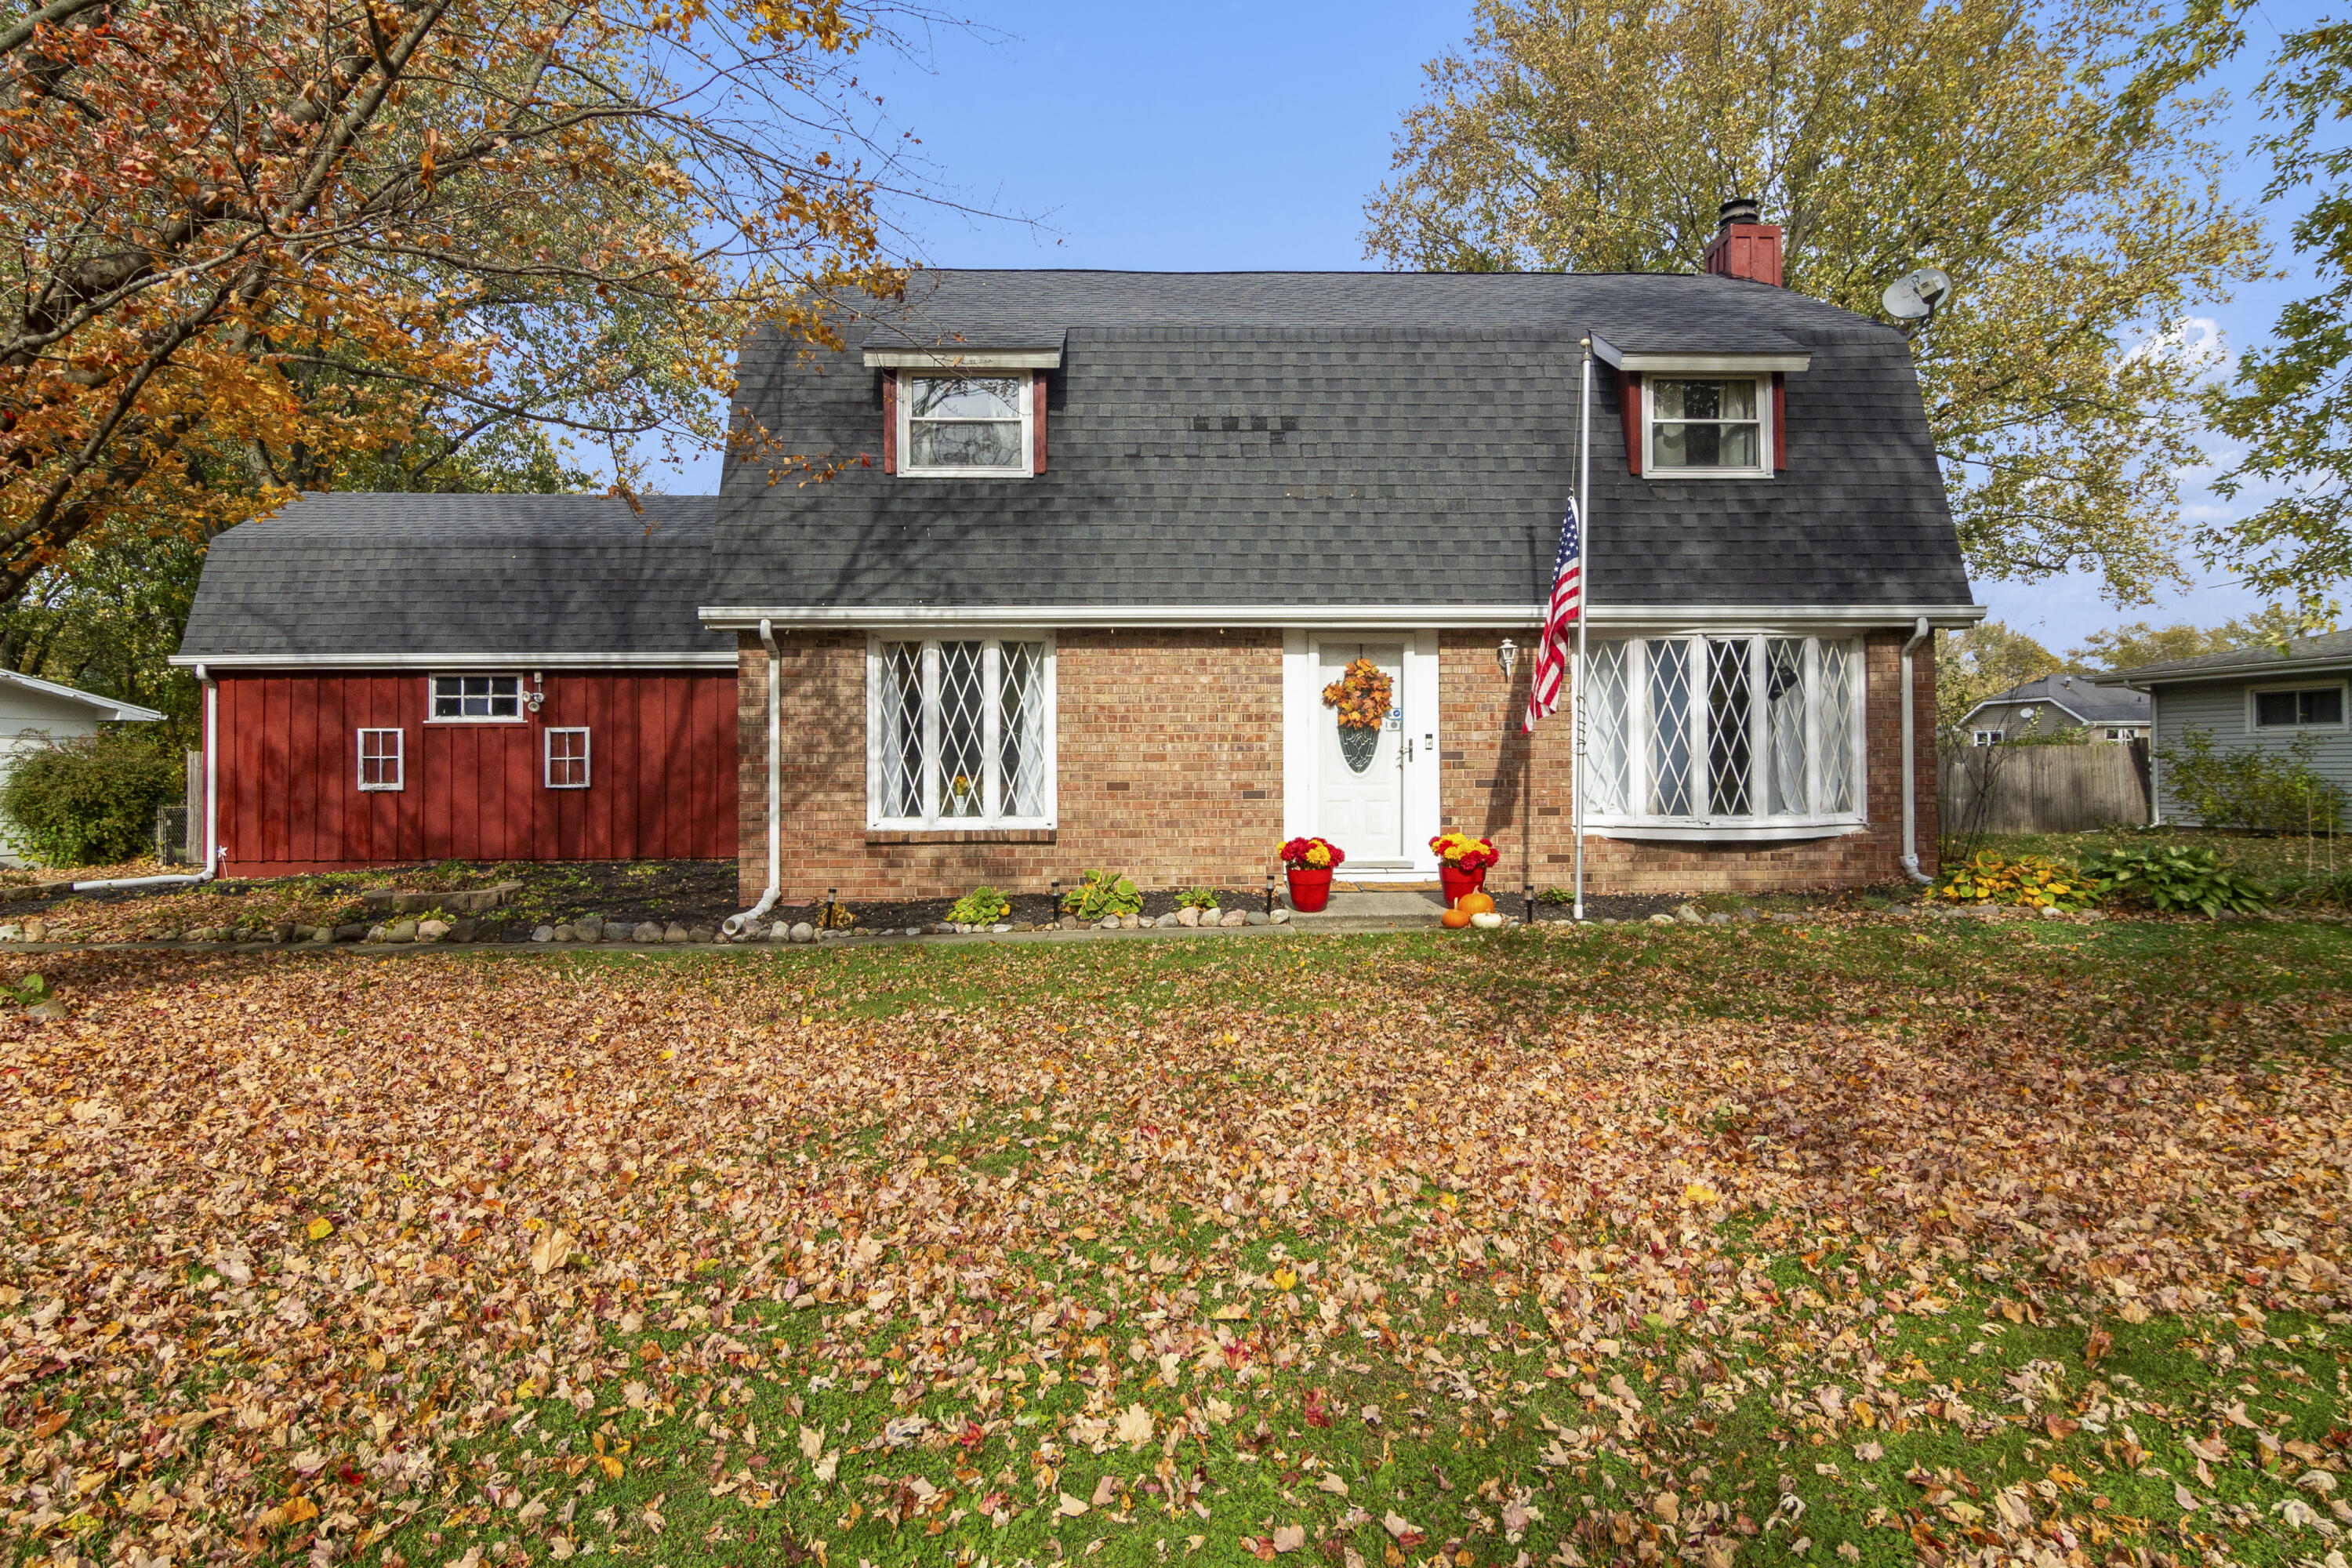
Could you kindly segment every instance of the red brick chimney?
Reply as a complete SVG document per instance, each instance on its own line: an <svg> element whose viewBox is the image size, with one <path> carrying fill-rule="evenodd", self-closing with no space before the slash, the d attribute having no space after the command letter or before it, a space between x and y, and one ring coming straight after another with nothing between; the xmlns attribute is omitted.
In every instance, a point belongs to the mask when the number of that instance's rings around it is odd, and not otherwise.
<svg viewBox="0 0 2352 1568"><path fill-rule="evenodd" d="M1760 222L1759 204L1751 197L1734 197L1721 202L1718 229L1704 249L1703 267L1706 272L1757 281L1777 287L1782 286L1781 227Z"/></svg>

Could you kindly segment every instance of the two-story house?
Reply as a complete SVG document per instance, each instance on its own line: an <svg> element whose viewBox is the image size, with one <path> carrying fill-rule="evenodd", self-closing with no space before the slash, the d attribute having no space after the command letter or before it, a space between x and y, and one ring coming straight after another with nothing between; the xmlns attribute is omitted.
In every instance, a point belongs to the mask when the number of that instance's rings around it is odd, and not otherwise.
<svg viewBox="0 0 2352 1568"><path fill-rule="evenodd" d="M440 857L738 856L743 895L943 896L982 882L1029 891L1108 866L1151 885L1256 885L1283 837L1325 835L1365 879L1428 878L1442 827L1494 837L1505 853L1495 886L1564 883L1571 858L1570 710L1521 734L1518 721L1560 521L1577 473L1585 353L1592 358L1587 826L1596 889L1820 887L1891 881L1934 853L1933 628L1977 619L1905 340L1895 330L1780 288L1780 230L1733 203L1698 275L920 272L904 300L852 321L840 353L760 338L744 351L735 416L747 445L714 498L656 500L640 521L617 501L580 498L314 495L215 542L180 658L209 682L218 862L234 874ZM1391 708L1376 732L1343 731L1326 691L1357 660L1390 677Z"/></svg>

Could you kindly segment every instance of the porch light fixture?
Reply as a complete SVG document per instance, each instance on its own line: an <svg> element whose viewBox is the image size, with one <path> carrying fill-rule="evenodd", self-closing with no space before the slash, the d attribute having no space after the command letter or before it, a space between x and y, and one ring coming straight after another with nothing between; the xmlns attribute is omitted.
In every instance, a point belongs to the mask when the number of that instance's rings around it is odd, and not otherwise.
<svg viewBox="0 0 2352 1568"><path fill-rule="evenodd" d="M1496 651L1497 662L1506 682L1509 682L1519 649L1512 639L1506 637L1500 644Z"/></svg>

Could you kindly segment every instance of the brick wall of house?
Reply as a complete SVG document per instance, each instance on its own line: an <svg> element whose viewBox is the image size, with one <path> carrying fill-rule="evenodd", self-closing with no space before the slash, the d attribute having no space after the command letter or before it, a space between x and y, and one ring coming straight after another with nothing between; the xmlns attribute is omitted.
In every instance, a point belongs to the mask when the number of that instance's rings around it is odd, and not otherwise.
<svg viewBox="0 0 2352 1568"><path fill-rule="evenodd" d="M1045 892L1054 878L1073 885L1089 868L1119 870L1145 886L1259 887L1281 837L1282 647L1279 631L1071 632L1056 636L1057 825L1053 832L870 833L866 829L865 635L854 633L780 636L783 657L782 779L784 898L821 898L833 887L845 899L948 897L985 882L1009 891ZM766 655L754 637L739 643L740 888L747 903L765 886Z"/></svg>
<svg viewBox="0 0 2352 1568"><path fill-rule="evenodd" d="M1528 880L1538 889L1570 885L1573 876L1570 741L1565 700L1559 714L1538 724L1532 748L1517 722L1526 701L1529 659L1522 651L1507 691L1495 656L1500 634L1448 632L1441 636L1441 696L1448 729L1442 741L1444 826L1495 839L1504 857L1488 883L1513 894ZM1855 835L1784 844L1726 845L1591 838L1587 845L1587 889L1592 892L1753 892L1861 886L1901 880L1901 814L1899 652L1906 635L1887 632L1865 637L1866 731L1869 826ZM1934 745L1935 669L1929 643L1915 656L1916 830L1923 868L1934 872L1937 831ZM1523 826L1531 806L1535 827L1531 871Z"/></svg>
<svg viewBox="0 0 2352 1568"><path fill-rule="evenodd" d="M1053 878L1073 884L1087 868L1118 868L1145 886L1259 886L1282 833L1282 647L1279 632L1072 632L1057 637L1058 827L1050 833L871 834L866 828L866 637L856 632L783 635L783 897L866 899L955 896L983 881L1011 891L1044 891ZM1505 857L1490 886L1565 886L1572 875L1568 721L1563 713L1540 724L1531 744L1519 730L1530 661L1523 649L1507 689L1494 657L1500 633L1441 634L1442 809L1445 825L1496 839ZM1899 632L1868 637L1865 658L1870 827L1858 834L1792 844L1727 846L1591 839L1587 886L1595 892L1759 891L1866 885L1900 879ZM747 635L739 650L740 884L747 905L765 885L765 653ZM1916 658L1918 832L1924 865L1932 872L1937 831L1934 758L1935 667L1926 646ZM1533 868L1524 861L1533 811Z"/></svg>

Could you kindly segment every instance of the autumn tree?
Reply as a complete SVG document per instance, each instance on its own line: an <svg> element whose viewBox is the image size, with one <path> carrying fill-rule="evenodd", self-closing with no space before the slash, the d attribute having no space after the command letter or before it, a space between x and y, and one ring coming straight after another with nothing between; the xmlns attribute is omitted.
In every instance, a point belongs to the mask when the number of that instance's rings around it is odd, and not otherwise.
<svg viewBox="0 0 2352 1568"><path fill-rule="evenodd" d="M2183 623L2159 627L2147 621L2128 623L2088 635L2082 646L2069 650L2068 658L2078 668L2104 671L2249 648L2280 647L2296 638L2319 635L2336 629L2331 618L2308 615L2286 606L2274 605L2209 628Z"/></svg>
<svg viewBox="0 0 2352 1568"><path fill-rule="evenodd" d="M887 147L877 147L851 67L887 18L841 0L53 0L0 25L0 205L18 242L0 257L10 305L0 320L0 599L11 600L95 532L197 538L306 489L350 480L428 489L480 460L548 472L551 435L599 444L625 487L646 446L720 440L731 353L755 326L829 343L840 300L898 290L877 197L901 171Z"/></svg>
<svg viewBox="0 0 2352 1568"><path fill-rule="evenodd" d="M1999 621L1986 620L1964 630L1937 632L1937 724L1948 731L1957 727L1968 711L1982 701L2021 684L2061 670L2064 663L2030 635L2013 630Z"/></svg>
<svg viewBox="0 0 2352 1568"><path fill-rule="evenodd" d="M2352 149L2344 139L2345 123L2352 115L2352 23L2330 21L2285 34L2262 88L2267 130L2257 145L2272 167L2266 198L2305 204L2291 230L2291 244L2317 275L2319 291L2284 307L2269 341L2242 356L2233 384L2214 391L2210 408L2216 427L2243 444L2243 455L2215 485L2225 497L2268 489L2271 498L2212 528L2205 540L2209 562L2236 571L2255 586L2317 613L2337 585L2352 578ZM2242 47L2233 5L2195 6L2185 28L2201 65Z"/></svg>
<svg viewBox="0 0 2352 1568"><path fill-rule="evenodd" d="M1480 0L1467 46L1427 67L1426 100L1404 117L1391 177L1366 202L1366 254L1396 267L1469 269L1692 271L1726 195L1755 195L1783 229L1790 287L1873 317L1885 284L1924 264L1953 276L1954 296L1912 340L1931 426L1971 570L1984 576L2028 579L2088 567L2120 601L2179 574L2178 468L2198 458L2200 354L2179 330L2190 301L2219 298L2259 263L2258 230L2222 190L2223 160L2198 137L2206 110L2168 79L2149 89L2139 41L2154 14L2130 0L1950 0L1927 6L1893 0Z"/></svg>

